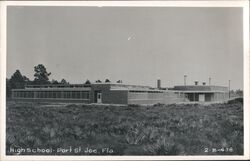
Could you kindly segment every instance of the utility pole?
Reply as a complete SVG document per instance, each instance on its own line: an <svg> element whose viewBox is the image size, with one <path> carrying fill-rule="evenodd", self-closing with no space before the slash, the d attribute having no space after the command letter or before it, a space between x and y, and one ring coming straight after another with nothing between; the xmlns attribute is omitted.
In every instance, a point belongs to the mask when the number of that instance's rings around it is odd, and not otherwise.
<svg viewBox="0 0 250 161"><path fill-rule="evenodd" d="M228 85L229 91L229 100L230 98L230 79L229 82L229 87Z"/></svg>
<svg viewBox="0 0 250 161"><path fill-rule="evenodd" d="M211 77L209 77L209 86L211 86Z"/></svg>
<svg viewBox="0 0 250 161"><path fill-rule="evenodd" d="M187 75L184 75L184 81L185 91L186 89L186 81ZM182 101L185 101L187 96L186 97L186 93L183 91L184 96L184 100Z"/></svg>
<svg viewBox="0 0 250 161"><path fill-rule="evenodd" d="M186 81L187 75L184 75L184 86L186 86Z"/></svg>

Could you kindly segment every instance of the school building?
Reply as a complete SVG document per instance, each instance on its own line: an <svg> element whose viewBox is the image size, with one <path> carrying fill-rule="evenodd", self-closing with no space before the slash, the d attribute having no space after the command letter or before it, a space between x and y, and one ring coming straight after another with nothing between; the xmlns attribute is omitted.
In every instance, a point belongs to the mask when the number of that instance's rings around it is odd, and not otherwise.
<svg viewBox="0 0 250 161"><path fill-rule="evenodd" d="M147 86L137 85L128 85L120 83L104 83L82 84L63 84L55 85L51 84L47 85L29 85L24 88L26 89L12 89L12 99L15 100L41 102L66 102L89 103L119 104L158 104L156 103L168 104L182 102L201 102L220 101L228 99L228 91L227 87L217 86L210 86L204 85L200 86L196 85L190 86L176 86L168 89L160 87L160 79L157 82L157 87L155 88Z"/></svg>

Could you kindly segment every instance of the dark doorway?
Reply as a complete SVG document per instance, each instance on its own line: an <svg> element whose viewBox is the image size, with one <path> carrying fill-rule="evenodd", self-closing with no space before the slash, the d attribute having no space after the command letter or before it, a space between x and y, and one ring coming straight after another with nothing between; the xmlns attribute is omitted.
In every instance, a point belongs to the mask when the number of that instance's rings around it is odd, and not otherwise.
<svg viewBox="0 0 250 161"><path fill-rule="evenodd" d="M94 102L97 103L102 103L102 92L100 91L95 91L94 96Z"/></svg>

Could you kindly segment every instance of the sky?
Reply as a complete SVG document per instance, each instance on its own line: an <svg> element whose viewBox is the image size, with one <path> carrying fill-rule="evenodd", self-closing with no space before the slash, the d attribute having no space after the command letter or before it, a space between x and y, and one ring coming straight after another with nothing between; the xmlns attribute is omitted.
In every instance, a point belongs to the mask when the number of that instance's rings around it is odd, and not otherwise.
<svg viewBox="0 0 250 161"><path fill-rule="evenodd" d="M187 75L187 84L192 86L197 79L200 82L208 82L209 76L213 85L219 85L228 86L228 80L231 80L231 89L243 89L243 53L242 12L242 8L207 8L203 7L195 8L153 7L43 7L36 7L10 6L7 11L7 77L10 78L13 73L18 69L26 76L33 80L34 70L34 66L40 64L44 64L48 72L51 72L50 80L55 79L60 81L63 78L72 83L84 83L87 79L94 81L99 79L103 81L107 78L114 82L121 80L126 84L147 85L155 87L157 79L161 79L162 87L170 87L184 84L184 75Z"/></svg>

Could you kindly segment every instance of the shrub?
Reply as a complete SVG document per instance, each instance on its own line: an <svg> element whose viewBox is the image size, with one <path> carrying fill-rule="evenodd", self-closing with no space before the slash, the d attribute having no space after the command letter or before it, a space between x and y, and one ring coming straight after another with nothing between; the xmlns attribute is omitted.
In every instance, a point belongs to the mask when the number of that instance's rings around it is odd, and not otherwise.
<svg viewBox="0 0 250 161"><path fill-rule="evenodd" d="M214 153L204 153L204 147L213 148L211 147L220 148L223 146L233 147L234 151L229 153L220 153L220 155L239 155L243 153L243 104L239 102L235 102L216 104L211 104L205 108L198 108L199 105L186 104L162 105L160 104L152 106L129 105L124 107L87 105L85 106L71 104L69 105L52 105L45 104L23 103L17 104L14 102L7 102L6 135L6 151L8 155L10 147L49 147L56 148L60 147L77 146L98 148L107 147L113 147L115 152L111 155L206 155ZM78 155L89 155L80 152ZM68 155L76 155L73 153L68 153ZM27 154L31 156L36 154Z"/></svg>
<svg viewBox="0 0 250 161"><path fill-rule="evenodd" d="M236 98L232 100L229 100L228 103L229 104L242 103L243 105L243 98L241 96L240 98Z"/></svg>

